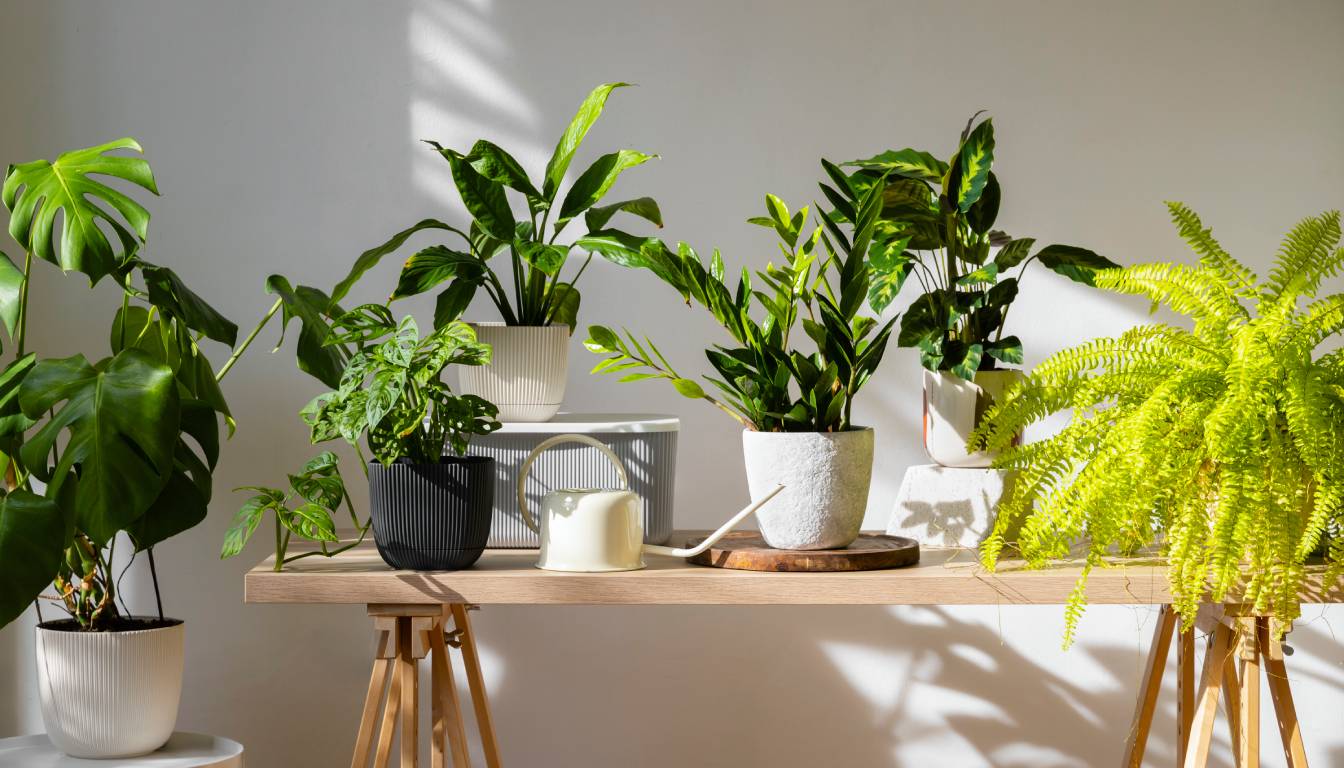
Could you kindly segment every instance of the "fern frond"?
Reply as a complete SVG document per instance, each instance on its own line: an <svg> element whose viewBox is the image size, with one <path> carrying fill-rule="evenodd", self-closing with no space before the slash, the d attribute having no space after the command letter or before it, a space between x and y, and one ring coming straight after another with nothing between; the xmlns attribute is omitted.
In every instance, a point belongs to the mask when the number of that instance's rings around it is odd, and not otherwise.
<svg viewBox="0 0 1344 768"><path fill-rule="evenodd" d="M1151 263L1098 273L1095 279L1096 286L1124 293L1145 296L1156 305L1165 305L1177 313L1191 317L1198 329L1206 328L1221 332L1248 315L1228 286L1211 271L1170 263Z"/></svg>
<svg viewBox="0 0 1344 768"><path fill-rule="evenodd" d="M1180 235L1195 252L1200 255L1200 263L1220 277L1236 297L1251 300L1258 297L1258 276L1225 251L1213 237L1211 228L1205 228L1197 214L1180 202L1167 201L1167 205L1173 221L1177 225Z"/></svg>
<svg viewBox="0 0 1344 768"><path fill-rule="evenodd" d="M1293 302L1300 295L1313 296L1322 281L1338 271L1343 254L1332 253L1339 243L1341 235L1339 211L1332 211L1316 217L1305 218L1294 227L1281 244L1274 267L1270 273L1262 293L1260 312L1265 315L1272 304Z"/></svg>

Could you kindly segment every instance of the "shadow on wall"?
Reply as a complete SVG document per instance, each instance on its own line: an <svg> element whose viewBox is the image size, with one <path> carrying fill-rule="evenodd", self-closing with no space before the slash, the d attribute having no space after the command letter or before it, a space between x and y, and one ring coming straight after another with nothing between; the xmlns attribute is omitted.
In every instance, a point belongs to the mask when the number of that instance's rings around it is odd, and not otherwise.
<svg viewBox="0 0 1344 768"><path fill-rule="evenodd" d="M1115 641L1072 650L1053 668L1007 644L994 626L962 617L957 609L816 607L630 609L620 625L600 619L603 608L517 609L490 606L477 621L487 656L508 659L506 672L489 681L493 708L510 714L498 723L508 761L526 765L571 766L632 764L631 746L640 744L650 765L826 765L840 755L848 765L881 766L941 765L948 754L957 754L958 766L1086 766L1118 761L1132 709L1143 650ZM1174 750L1174 695L1170 691L1154 727L1149 753L1162 759ZM1085 670L1088 686L1078 685L1071 674Z"/></svg>

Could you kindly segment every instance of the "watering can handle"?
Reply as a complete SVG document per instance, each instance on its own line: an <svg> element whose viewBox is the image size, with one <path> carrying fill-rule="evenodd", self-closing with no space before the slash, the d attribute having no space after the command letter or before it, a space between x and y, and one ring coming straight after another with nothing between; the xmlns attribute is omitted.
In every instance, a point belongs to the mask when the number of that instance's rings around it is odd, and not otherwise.
<svg viewBox="0 0 1344 768"><path fill-rule="evenodd" d="M590 436L582 434L562 434L548 438L537 445L524 462L520 470L517 488L517 497L520 510L527 528L540 535L539 527L528 506L525 489L532 464L543 452L554 446L565 443L582 443L598 449L606 456L615 468L620 478L622 486L621 490L628 490L630 486L628 475L625 468L615 453L604 443Z"/></svg>

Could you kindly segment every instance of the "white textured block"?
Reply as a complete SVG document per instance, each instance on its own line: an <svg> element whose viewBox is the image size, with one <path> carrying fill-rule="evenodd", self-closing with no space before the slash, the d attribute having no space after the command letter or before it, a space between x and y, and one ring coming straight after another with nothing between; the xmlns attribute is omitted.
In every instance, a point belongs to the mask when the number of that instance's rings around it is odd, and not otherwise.
<svg viewBox="0 0 1344 768"><path fill-rule="evenodd" d="M1011 482L1011 474L1000 470L973 468L953 468L931 464L910 466L904 476L887 530L888 534L914 539L922 545L976 548L992 531L999 503Z"/></svg>

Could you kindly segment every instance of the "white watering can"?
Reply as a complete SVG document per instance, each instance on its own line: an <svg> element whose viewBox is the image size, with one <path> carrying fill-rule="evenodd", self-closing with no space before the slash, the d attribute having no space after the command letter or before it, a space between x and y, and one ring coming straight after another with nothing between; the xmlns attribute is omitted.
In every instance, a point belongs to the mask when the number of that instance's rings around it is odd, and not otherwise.
<svg viewBox="0 0 1344 768"><path fill-rule="evenodd" d="M629 487L628 475L620 460L607 445L587 435L563 433L539 443L521 466L517 489L519 506L526 525L540 536L540 553L537 567L545 570L579 572L604 572L637 570L645 567L642 555L647 553L689 558L705 551L743 520L777 495L785 487L780 485L762 498L742 510L693 548L677 548L644 544L641 499ZM602 451L617 470L622 486L619 490L584 489L561 489L547 492L541 500L539 520L532 515L525 494L525 485L533 462L544 451L559 444L573 442L587 444Z"/></svg>

